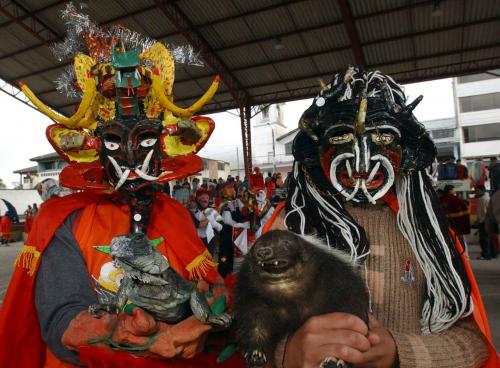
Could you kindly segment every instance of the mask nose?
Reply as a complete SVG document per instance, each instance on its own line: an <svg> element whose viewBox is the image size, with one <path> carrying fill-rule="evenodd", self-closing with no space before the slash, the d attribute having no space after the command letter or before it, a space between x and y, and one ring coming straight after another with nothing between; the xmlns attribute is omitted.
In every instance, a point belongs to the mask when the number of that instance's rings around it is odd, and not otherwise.
<svg viewBox="0 0 500 368"><path fill-rule="evenodd" d="M131 168L135 168L136 161L135 156L133 145L132 141L130 139L127 143L126 154L128 166Z"/></svg>
<svg viewBox="0 0 500 368"><path fill-rule="evenodd" d="M357 174L362 176L367 174L369 172L370 160L370 149L368 143L368 135L363 135L357 139L355 145L355 155L356 165L355 169Z"/></svg>
<svg viewBox="0 0 500 368"><path fill-rule="evenodd" d="M264 247L257 250L256 255L257 260L264 260L270 258L273 254L273 252L271 248L267 247Z"/></svg>

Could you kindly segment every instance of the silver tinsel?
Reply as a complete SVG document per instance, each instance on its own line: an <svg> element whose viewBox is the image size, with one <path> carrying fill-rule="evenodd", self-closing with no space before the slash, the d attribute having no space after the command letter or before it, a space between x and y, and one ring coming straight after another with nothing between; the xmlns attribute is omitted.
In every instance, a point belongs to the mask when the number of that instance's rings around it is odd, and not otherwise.
<svg viewBox="0 0 500 368"><path fill-rule="evenodd" d="M114 37L118 45L123 45L126 50L137 49L141 52L146 50L158 41L118 25L113 26L109 29L102 28L92 21L87 14L80 12L71 2L66 5L65 9L61 11L61 16L67 28L67 34L64 40L52 46L52 51L55 57L60 61L73 59L78 53L90 54L85 41L82 35L87 35L93 37L97 37L109 44L112 37ZM197 66L205 66L197 53L191 45L175 46L177 45L166 45L176 63ZM75 97L80 96L80 92L75 86L74 72L69 68L56 80L57 90L65 94L70 97ZM111 63L110 53L103 50L103 52L95 57L97 63ZM151 62L147 66L154 67Z"/></svg>
<svg viewBox="0 0 500 368"><path fill-rule="evenodd" d="M69 97L74 98L80 98L84 95L78 88L76 84L76 75L74 69L72 65L69 65L65 68L64 72L59 75L55 81L57 92L64 94Z"/></svg>
<svg viewBox="0 0 500 368"><path fill-rule="evenodd" d="M191 45L175 46L170 44L167 46L173 58L176 63L198 66L202 67L204 65L203 61L199 58L199 52L195 51Z"/></svg>

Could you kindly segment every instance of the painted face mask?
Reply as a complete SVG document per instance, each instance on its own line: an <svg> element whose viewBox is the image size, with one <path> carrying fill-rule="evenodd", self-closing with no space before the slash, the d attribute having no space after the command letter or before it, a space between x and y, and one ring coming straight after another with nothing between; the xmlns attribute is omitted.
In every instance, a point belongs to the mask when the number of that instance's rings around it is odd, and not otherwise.
<svg viewBox="0 0 500 368"><path fill-rule="evenodd" d="M130 126L123 122L117 121L99 127L96 132L101 141L100 160L109 183L113 185L115 190L121 190L134 191L143 187L152 181L158 180L161 166L161 155L159 150L161 135L163 128L161 121L153 119L148 119L137 122L134 126Z"/></svg>
<svg viewBox="0 0 500 368"><path fill-rule="evenodd" d="M310 167L320 166L325 177L332 187L347 200L374 203L385 195L393 185L396 175L405 174L428 167L434 159L435 148L425 128L414 118L412 111L420 101L421 96L411 104L405 105L406 98L401 88L389 77L377 72L365 72L355 68L349 68L344 75L337 75L331 84L326 87L314 101L313 105L305 111L299 122L300 132L295 140L293 149L295 158Z"/></svg>

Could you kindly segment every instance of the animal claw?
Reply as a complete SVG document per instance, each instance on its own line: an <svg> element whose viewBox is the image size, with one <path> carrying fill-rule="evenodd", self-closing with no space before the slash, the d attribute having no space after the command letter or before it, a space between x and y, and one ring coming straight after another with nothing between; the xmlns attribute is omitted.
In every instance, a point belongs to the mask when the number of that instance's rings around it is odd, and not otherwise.
<svg viewBox="0 0 500 368"><path fill-rule="evenodd" d="M267 358L264 352L263 352L259 350L255 350L246 353L245 352L244 357L248 365L252 367L253 366L261 366L267 363Z"/></svg>
<svg viewBox="0 0 500 368"><path fill-rule="evenodd" d="M326 357L320 364L319 368L346 368L350 367L342 360L334 357Z"/></svg>

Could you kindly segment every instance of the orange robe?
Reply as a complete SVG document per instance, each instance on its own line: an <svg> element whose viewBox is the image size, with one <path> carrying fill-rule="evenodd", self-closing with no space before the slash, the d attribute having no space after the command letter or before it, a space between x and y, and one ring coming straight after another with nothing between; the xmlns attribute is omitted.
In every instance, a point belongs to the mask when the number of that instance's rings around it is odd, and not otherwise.
<svg viewBox="0 0 500 368"><path fill-rule="evenodd" d="M87 193L77 193L63 198L54 198L44 203L34 222L25 246L16 260L14 273L0 312L0 367L33 368L49 367L54 368L73 366L59 360L53 356L42 340L34 302L34 290L37 271L44 251L48 246L55 232L72 212L82 210L75 233L75 237L84 257L89 274L95 277L103 264L112 259L105 253L97 251L92 246L109 244L113 237L129 232L129 206L112 204L110 196ZM159 251L166 255L172 267L186 279L204 279L212 283L218 275L215 266L204 246L199 239L187 211L175 201L162 194L158 194L153 209L147 233L151 239L164 238L163 242L157 246ZM80 358L91 367L118 366L178 368L203 367L243 367L241 361L235 356L223 364L215 364L216 355L201 354L193 359L159 361L141 358L122 352L115 352L93 346L80 350Z"/></svg>

